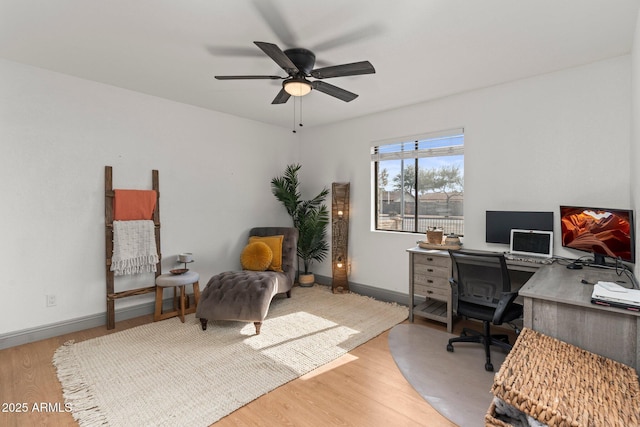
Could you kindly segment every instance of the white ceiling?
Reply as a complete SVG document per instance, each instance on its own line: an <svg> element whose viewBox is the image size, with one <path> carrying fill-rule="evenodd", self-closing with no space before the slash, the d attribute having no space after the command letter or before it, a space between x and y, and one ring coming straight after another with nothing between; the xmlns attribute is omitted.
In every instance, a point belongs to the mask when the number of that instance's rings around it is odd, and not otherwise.
<svg viewBox="0 0 640 427"><path fill-rule="evenodd" d="M270 104L281 87L280 80L217 81L213 75L260 74L286 74L252 42L273 42L282 48L305 47L315 52L318 67L368 60L376 67L376 74L328 79L330 83L361 95L349 104L316 91L303 98L304 126L315 126L422 102L458 93L627 54L631 49L640 0L238 0L0 0L0 57L102 83L289 128L293 122L293 97L284 105Z"/></svg>

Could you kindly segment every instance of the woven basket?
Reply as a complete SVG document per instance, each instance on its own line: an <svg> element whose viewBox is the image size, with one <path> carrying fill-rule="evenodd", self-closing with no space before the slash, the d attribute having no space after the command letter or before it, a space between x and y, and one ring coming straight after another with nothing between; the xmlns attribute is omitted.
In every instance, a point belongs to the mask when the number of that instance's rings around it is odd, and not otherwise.
<svg viewBox="0 0 640 427"><path fill-rule="evenodd" d="M443 231L441 230L427 230L426 233L427 242L431 244L442 244L443 238Z"/></svg>
<svg viewBox="0 0 640 427"><path fill-rule="evenodd" d="M526 328L524 328L511 351L506 358L495 378L491 391L498 397L521 411L550 426L617 426L624 427L640 425L640 387L637 374L633 368ZM486 425L503 427L508 424L492 423L491 407L485 418Z"/></svg>
<svg viewBox="0 0 640 427"><path fill-rule="evenodd" d="M495 410L495 405L493 401L492 402L486 415L485 416L485 427L513 427L513 425L505 422L497 418Z"/></svg>

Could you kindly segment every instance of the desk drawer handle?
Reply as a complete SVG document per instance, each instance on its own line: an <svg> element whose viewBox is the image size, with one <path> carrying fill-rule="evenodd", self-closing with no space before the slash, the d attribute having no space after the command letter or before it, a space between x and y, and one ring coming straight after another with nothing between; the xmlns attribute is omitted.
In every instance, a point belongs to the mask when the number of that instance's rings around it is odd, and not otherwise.
<svg viewBox="0 0 640 427"><path fill-rule="evenodd" d="M427 289L427 294L432 294L433 292L434 291L428 290Z"/></svg>
<svg viewBox="0 0 640 427"><path fill-rule="evenodd" d="M428 272L432 272L435 271L431 268L428 268L427 270Z"/></svg>
<svg viewBox="0 0 640 427"><path fill-rule="evenodd" d="M430 279L427 279L427 282L432 284L433 282L434 284L434 281Z"/></svg>
<svg viewBox="0 0 640 427"><path fill-rule="evenodd" d="M427 257L428 262L429 261L433 261L434 259L431 257Z"/></svg>

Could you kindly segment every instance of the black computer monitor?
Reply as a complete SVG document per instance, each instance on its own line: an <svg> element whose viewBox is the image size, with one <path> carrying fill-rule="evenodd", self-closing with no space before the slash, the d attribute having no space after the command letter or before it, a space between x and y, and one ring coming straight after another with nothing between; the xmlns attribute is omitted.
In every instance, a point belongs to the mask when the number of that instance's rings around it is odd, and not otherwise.
<svg viewBox="0 0 640 427"><path fill-rule="evenodd" d="M548 231L553 231L553 212L541 211L486 211L486 242L491 243L497 243L510 244L510 239L511 229L518 229Z"/></svg>

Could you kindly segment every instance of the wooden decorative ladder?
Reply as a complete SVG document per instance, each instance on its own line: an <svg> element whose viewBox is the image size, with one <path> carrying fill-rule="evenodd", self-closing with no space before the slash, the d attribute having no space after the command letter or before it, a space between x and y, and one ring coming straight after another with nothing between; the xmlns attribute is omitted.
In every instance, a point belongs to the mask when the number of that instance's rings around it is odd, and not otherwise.
<svg viewBox="0 0 640 427"><path fill-rule="evenodd" d="M114 273L111 269L112 258L113 254L113 235L114 199L115 193L113 188L112 173L112 166L105 166L105 238L106 260L106 292L107 314L107 329L115 329L115 300L131 296L140 295L155 292L155 278L154 285L146 287L115 292ZM156 204L153 216L156 245L159 256L155 274L156 279L161 273L161 262L162 258L160 242L160 226L159 203L160 194L159 189L159 174L157 170L152 170L152 188L156 193Z"/></svg>

